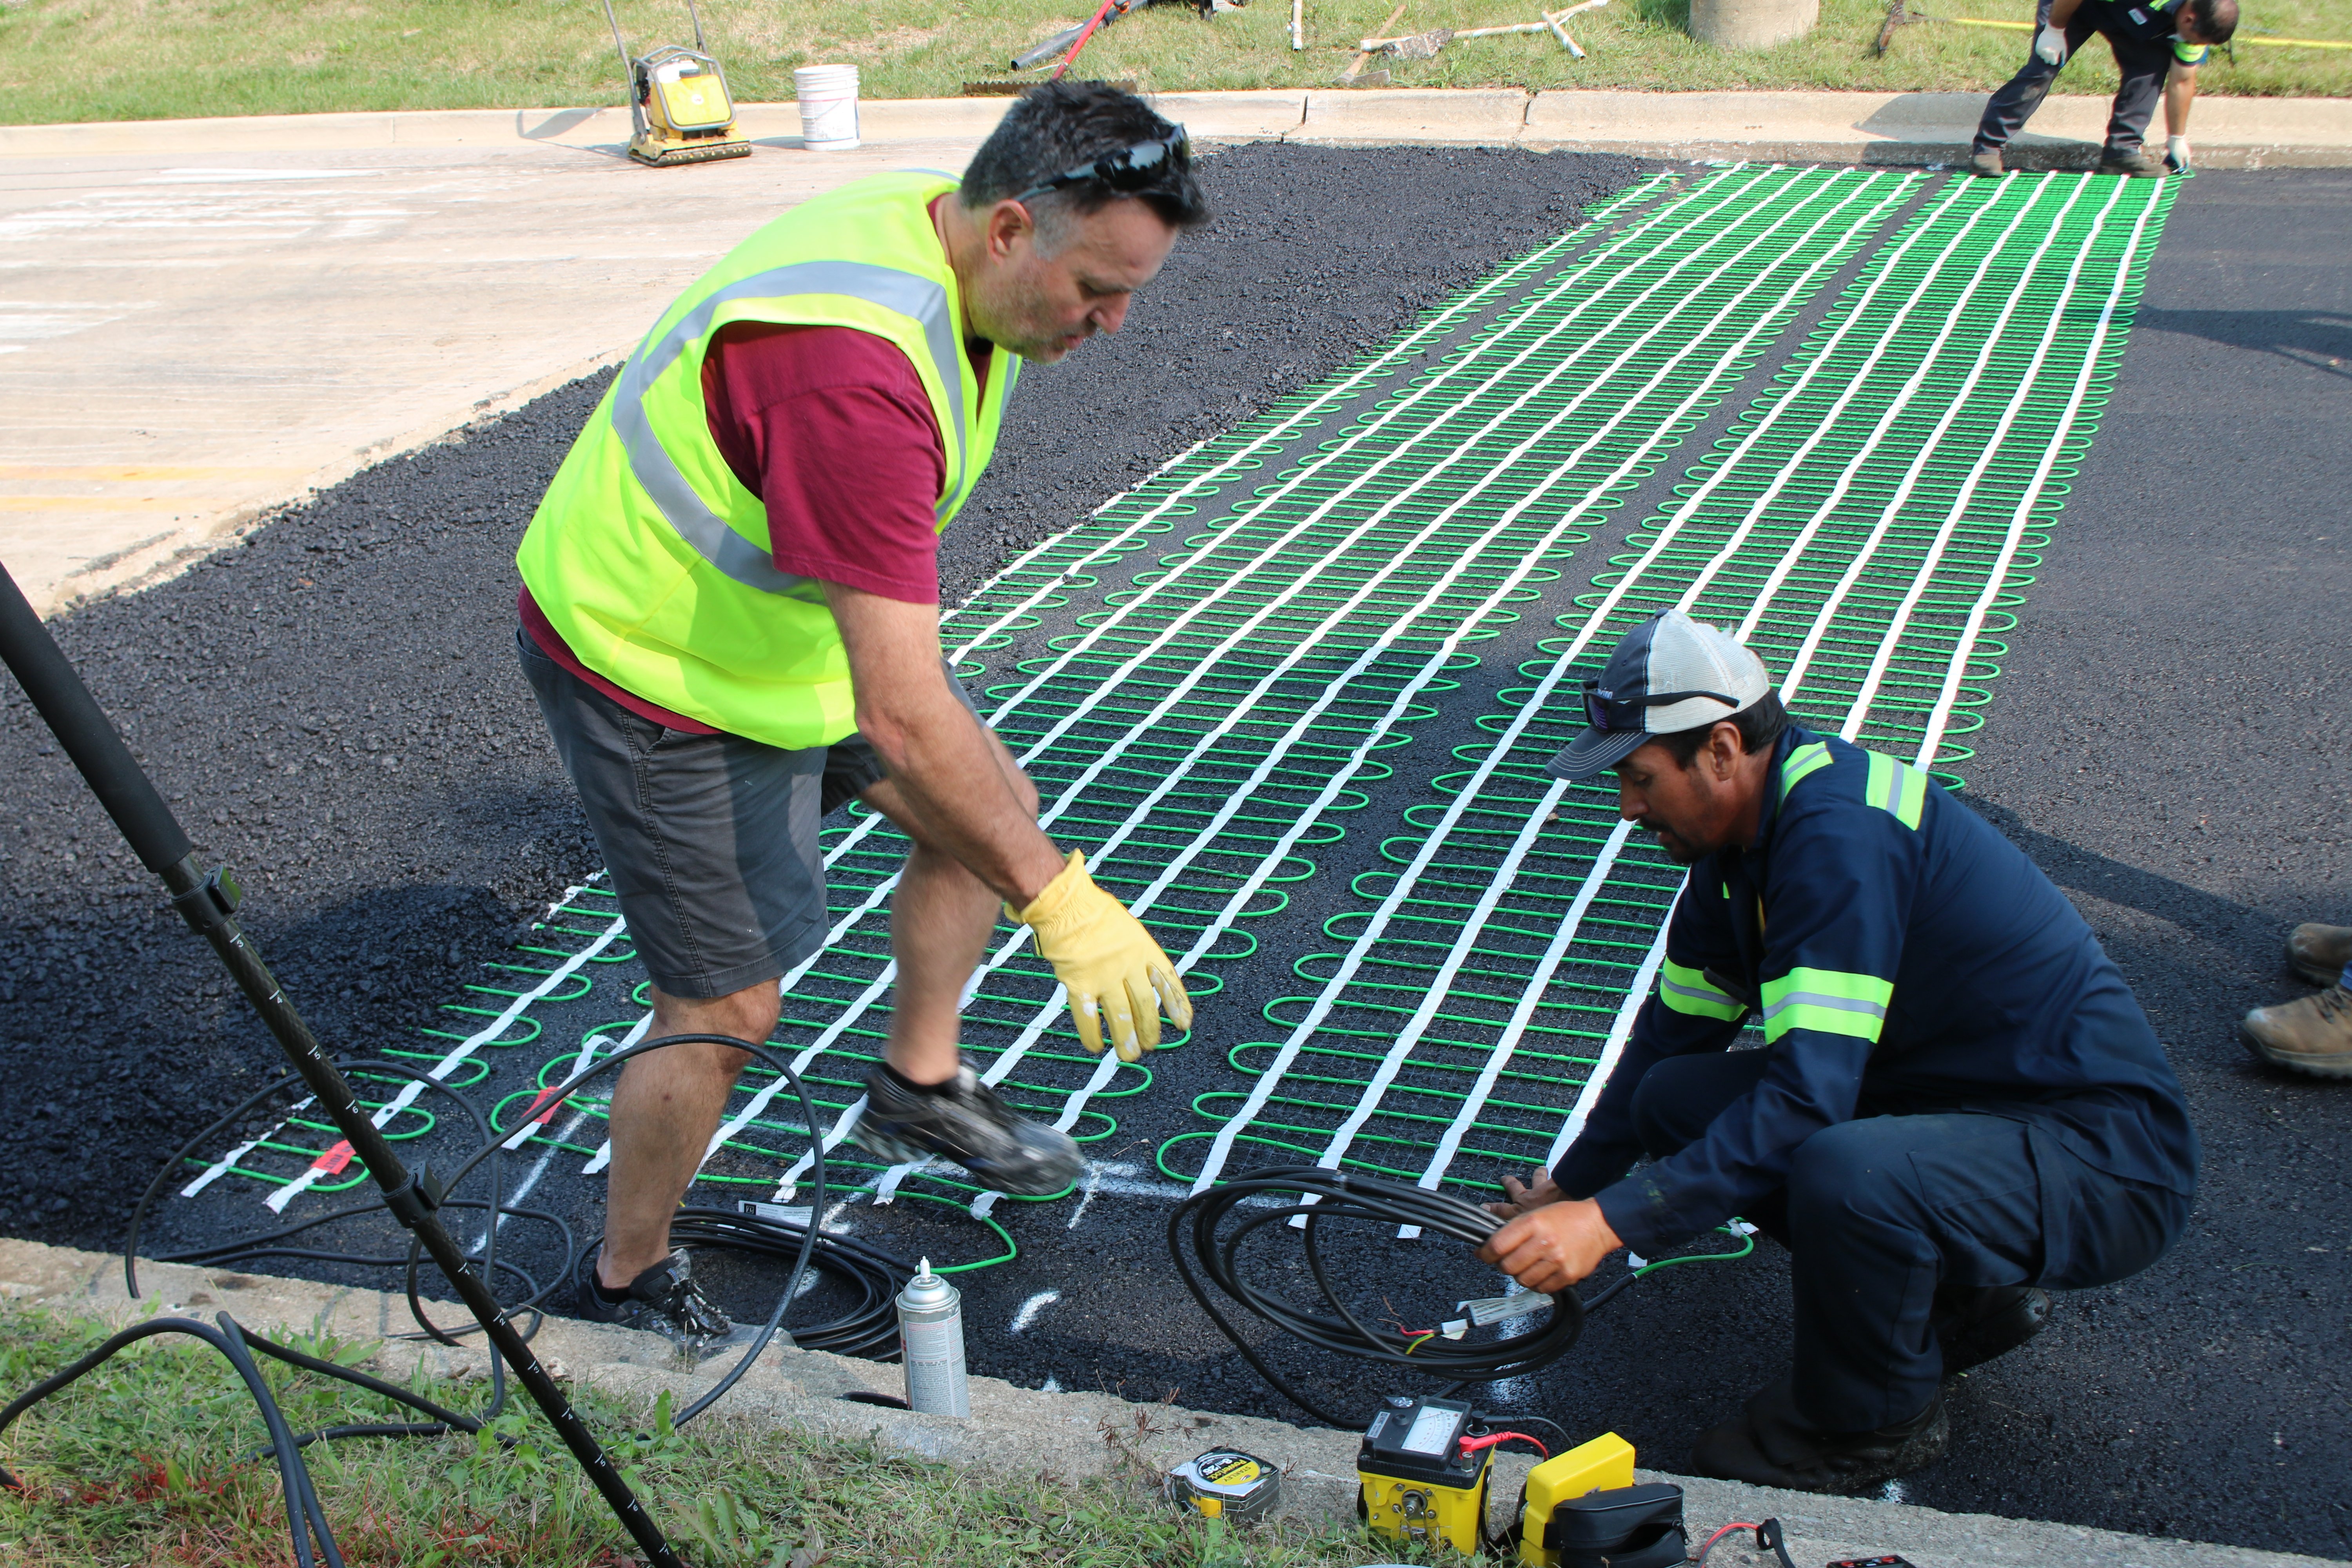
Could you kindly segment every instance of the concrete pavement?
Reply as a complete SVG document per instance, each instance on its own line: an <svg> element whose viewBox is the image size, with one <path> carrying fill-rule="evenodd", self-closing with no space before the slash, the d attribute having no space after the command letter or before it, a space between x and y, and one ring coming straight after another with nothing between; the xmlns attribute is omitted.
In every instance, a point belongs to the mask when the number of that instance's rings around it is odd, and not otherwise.
<svg viewBox="0 0 2352 1568"><path fill-rule="evenodd" d="M1354 1521L1356 1434L1082 1393L1049 1393L973 1376L971 1419L919 1415L844 1400L851 1391L903 1394L898 1368L813 1350L770 1350L716 1409L730 1415L854 1442L866 1440L1010 1478L1149 1477L1210 1447L1235 1447L1283 1468L1283 1516L1342 1528ZM1920 1568L2322 1568L2320 1558L1934 1510L1866 1499L1827 1498L1643 1470L1639 1479L1680 1484L1693 1545L1729 1521L1781 1520L1793 1561L1805 1563L1897 1552ZM126 1296L120 1258L0 1238L0 1299L121 1323L161 1310L208 1320L225 1310L262 1334L321 1333L379 1346L367 1367L397 1381L420 1363L440 1377L478 1378L488 1372L485 1351L389 1340L410 1324L406 1300L399 1296L242 1272L141 1261L142 1301ZM725 1357L688 1370L674 1363L666 1342L650 1333L551 1317L534 1338L534 1352L559 1379L650 1402L668 1389L680 1405L709 1389ZM1498 1455L1487 1527L1503 1528L1532 1456ZM1743 1531L1708 1554L1712 1563L1767 1565L1773 1558L1742 1549L1754 1539ZM444 1324L465 1320L463 1307L436 1302L429 1314Z"/></svg>
<svg viewBox="0 0 2352 1568"><path fill-rule="evenodd" d="M679 171L643 171L620 157L627 122L618 109L373 113L0 128L0 391L15 416L0 443L0 554L44 615L95 592L170 573L281 504L619 358L677 289L771 214L866 172L919 164L959 169L1010 102L1005 99L877 101L863 107L866 148L847 153L804 151L793 104L745 106L741 123L759 147L752 158ZM1671 156L1932 163L1961 153L1981 100L1961 94L1559 92L1324 89L1161 95L1162 109L1208 142L1281 140L1326 144L1454 143ZM2207 99L2196 110L2200 156L2212 166L2352 163L2352 100ZM2042 163L2080 163L2095 149L2105 100L2053 97L2019 150Z"/></svg>
<svg viewBox="0 0 2352 1568"><path fill-rule="evenodd" d="M841 155L765 149L751 159L684 171L646 172L595 148L509 135L502 142L417 144L398 137L270 135L240 142L236 126L203 127L113 150L0 160L0 390L13 414L0 446L0 553L44 614L96 590L171 570L283 502L501 410L625 353L677 289L766 217L851 176L913 163L960 166L976 142L946 136Z"/></svg>

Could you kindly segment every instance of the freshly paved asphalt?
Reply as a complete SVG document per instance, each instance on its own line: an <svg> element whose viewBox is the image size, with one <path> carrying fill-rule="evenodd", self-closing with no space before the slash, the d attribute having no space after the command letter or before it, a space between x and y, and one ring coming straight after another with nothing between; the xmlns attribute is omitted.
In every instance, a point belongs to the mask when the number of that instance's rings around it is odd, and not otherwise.
<svg viewBox="0 0 2352 1568"><path fill-rule="evenodd" d="M2208 1157L2192 1234L2146 1276L2068 1300L2043 1339L1957 1386L1953 1453L1904 1487L1914 1502L2352 1557L2345 1299L2352 1209L2340 1173L2352 1089L2263 1070L2231 1037L2243 1007L2298 994L2276 951L2297 919L2352 921L2344 736L2325 704L2352 672L2343 618L2352 396L2352 174L2203 174L2184 189L2157 257L2114 399L2016 629L1969 778L1973 798L2074 895L2138 990L2189 1089ZM223 800L264 746L283 753L217 826L215 852L269 862L268 899L299 915L261 935L342 1043L391 1037L495 949L503 922L590 863L500 643L511 623L501 558L593 388L553 397L486 439L368 474L182 583L77 614L59 630L191 810ZM1240 198L1157 326L1044 378L985 509L946 563L951 592L1041 529L1064 524L1152 461L1389 331L1412 305L1531 238L1625 168L1469 154L1258 149L1224 166L1288 198L1277 209ZM5 1125L34 1130L6 1163L0 1224L46 1238L104 1245L151 1163L257 1076L268 1047L215 1000L178 1007L201 977L124 868L92 866L104 829L11 696L0 707L0 757L32 787L7 865ZM975 1370L1282 1414L1169 1279L1162 1198L1107 1190L1075 1226L1067 1204L1011 1216L1023 1258L964 1279ZM1769 1248L1749 1263L1668 1269L1604 1311L1566 1361L1493 1403L1623 1434L1663 1468L1777 1368L1785 1342L1785 1269ZM1190 1094L1231 1084L1217 1040L1178 1054L1111 1153L1149 1181L1150 1148L1192 1121ZM1486 1293L1492 1276L1429 1242L1352 1263L1416 1301ZM281 773L310 710L382 731L296 784ZM860 1233L891 1247L973 1247L950 1225L894 1214L859 1218ZM1349 837L1369 846L1447 758L1432 743ZM1680 471L1672 464L1580 556L1553 614ZM1287 972L1241 979L1218 1001L1237 1040ZM1449 716L1465 724L1510 668L1499 648ZM1375 1393L1360 1373L1287 1361L1335 1397ZM1696 454L1776 368L1770 356L1685 449ZM550 1205L587 1219L593 1193L551 1181ZM411 643L440 649L443 673L421 682L405 664ZM619 980L608 976L583 1014L619 1016ZM1249 354L1293 324L1296 353ZM241 651L266 616L268 654ZM1234 353L1218 334L1250 311ZM1118 409L1110 437L1087 416Z"/></svg>

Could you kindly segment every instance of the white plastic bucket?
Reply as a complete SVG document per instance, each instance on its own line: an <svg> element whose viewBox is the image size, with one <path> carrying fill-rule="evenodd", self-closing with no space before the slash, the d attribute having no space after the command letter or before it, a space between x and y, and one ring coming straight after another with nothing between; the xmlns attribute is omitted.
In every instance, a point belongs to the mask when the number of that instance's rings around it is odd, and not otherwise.
<svg viewBox="0 0 2352 1568"><path fill-rule="evenodd" d="M860 145L857 104L859 87L858 67L847 65L800 67L794 70L795 91L802 119L804 147L813 150L850 150Z"/></svg>

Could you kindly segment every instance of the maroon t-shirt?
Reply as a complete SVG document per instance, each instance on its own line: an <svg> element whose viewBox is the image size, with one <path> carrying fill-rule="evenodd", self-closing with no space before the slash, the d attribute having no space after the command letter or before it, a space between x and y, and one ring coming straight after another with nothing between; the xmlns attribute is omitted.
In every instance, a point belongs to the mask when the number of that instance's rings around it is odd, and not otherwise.
<svg viewBox="0 0 2352 1568"><path fill-rule="evenodd" d="M736 477L766 508L773 563L786 573L919 605L938 603L936 503L945 480L945 452L928 395L905 354L879 336L849 328L786 326L746 322L725 327L716 335L700 369L708 421L715 443ZM713 727L651 704L584 666L546 619L525 586L518 601L524 630L548 657L632 711L674 730L711 734ZM990 364L985 345L972 362L984 386Z"/></svg>

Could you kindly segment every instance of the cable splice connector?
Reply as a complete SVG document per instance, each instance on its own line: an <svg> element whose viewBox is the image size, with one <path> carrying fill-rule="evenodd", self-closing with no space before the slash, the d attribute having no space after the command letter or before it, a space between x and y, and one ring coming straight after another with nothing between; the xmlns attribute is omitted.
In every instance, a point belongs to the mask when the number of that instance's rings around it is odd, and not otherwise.
<svg viewBox="0 0 2352 1568"><path fill-rule="evenodd" d="M406 1182L384 1194L384 1204L394 1218L406 1229L415 1230L442 1205L446 1189L426 1163L421 1163L409 1172Z"/></svg>
<svg viewBox="0 0 2352 1568"><path fill-rule="evenodd" d="M242 900L243 889L229 868L222 866L212 870L201 883L172 897L172 903L197 935L206 936L233 918Z"/></svg>

